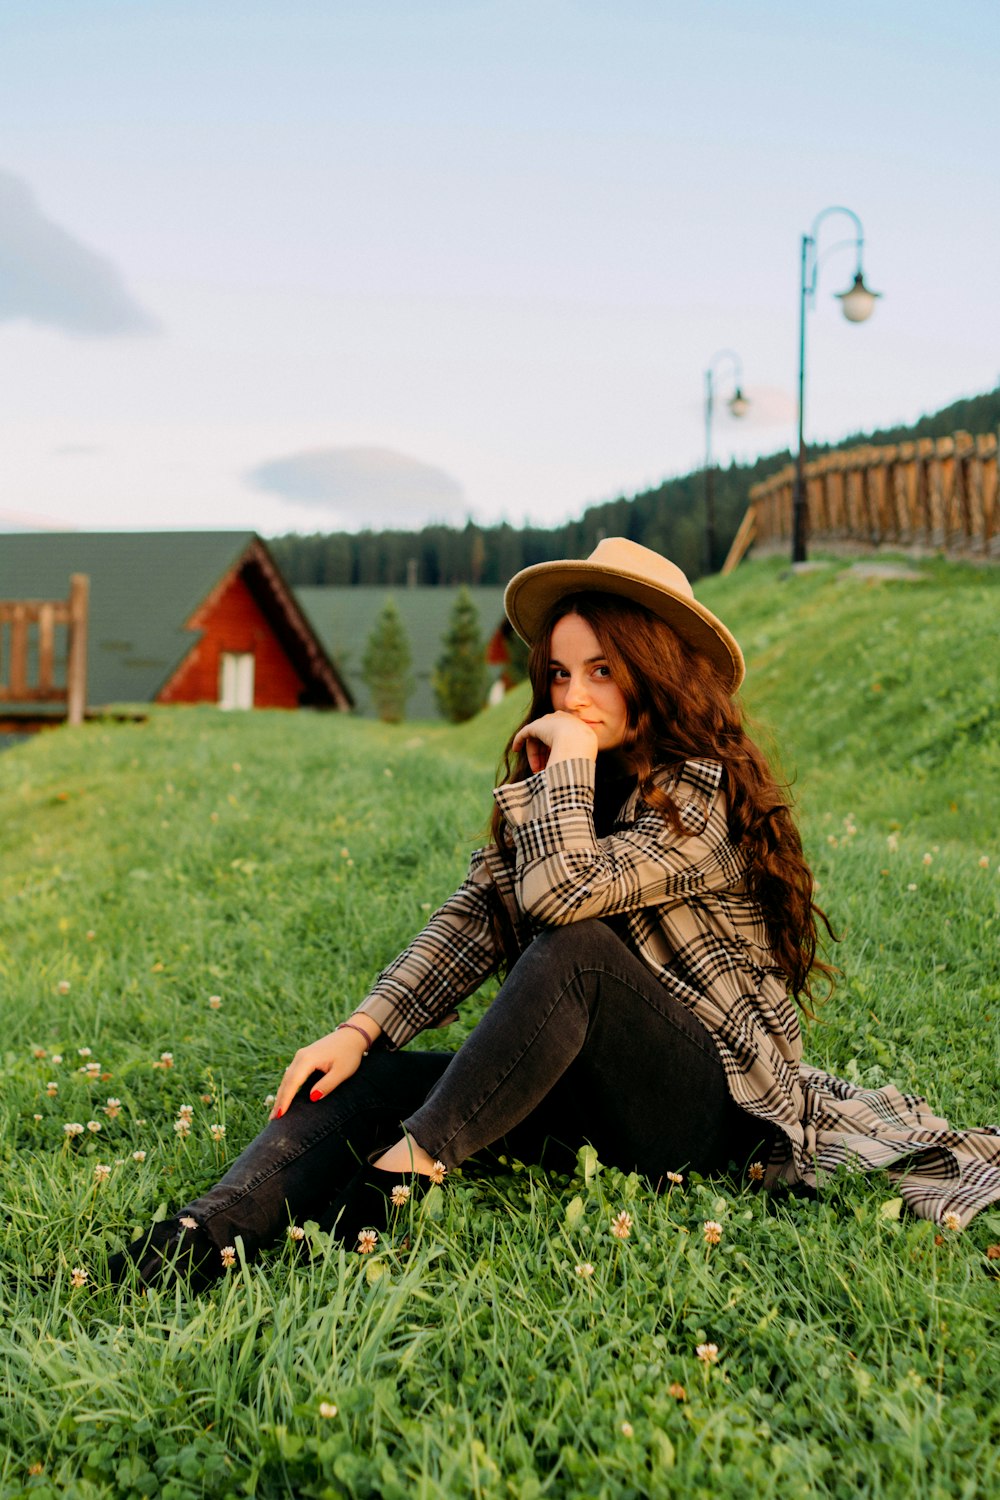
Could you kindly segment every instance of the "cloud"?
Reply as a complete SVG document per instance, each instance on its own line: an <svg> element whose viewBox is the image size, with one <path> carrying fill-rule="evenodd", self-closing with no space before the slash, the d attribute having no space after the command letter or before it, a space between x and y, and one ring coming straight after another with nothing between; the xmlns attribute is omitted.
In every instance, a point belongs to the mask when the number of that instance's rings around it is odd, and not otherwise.
<svg viewBox="0 0 1000 1500"><path fill-rule="evenodd" d="M796 414L795 399L791 393L784 389L763 386L753 387L747 386L745 393L748 399L748 408L744 417L732 420L731 426L769 427L784 426L794 422Z"/></svg>
<svg viewBox="0 0 1000 1500"><path fill-rule="evenodd" d="M65 521L34 513L26 513L6 511L0 511L0 533L19 533L51 530L64 532L78 530L76 526Z"/></svg>
<svg viewBox="0 0 1000 1500"><path fill-rule="evenodd" d="M464 518L468 508L462 485L444 471L389 449L377 447L346 447L305 451L264 462L244 477L253 488L277 494L304 507L324 512L332 523L348 529L391 526L412 527L431 521L456 521Z"/></svg>
<svg viewBox="0 0 1000 1500"><path fill-rule="evenodd" d="M0 170L0 321L22 319L56 328L73 335L102 337L159 332L159 324L131 297L116 266L108 259L92 251L42 214L27 184L12 174Z"/></svg>

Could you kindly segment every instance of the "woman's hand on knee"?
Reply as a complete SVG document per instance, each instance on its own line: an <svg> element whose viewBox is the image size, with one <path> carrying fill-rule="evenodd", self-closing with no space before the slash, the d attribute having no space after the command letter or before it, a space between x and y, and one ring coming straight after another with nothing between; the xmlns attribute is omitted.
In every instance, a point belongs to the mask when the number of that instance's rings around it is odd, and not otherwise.
<svg viewBox="0 0 1000 1500"><path fill-rule="evenodd" d="M309 1077L316 1073L322 1074L310 1091L310 1099L315 1102L323 1098L356 1072L367 1050L365 1038L357 1031L345 1028L336 1030L309 1045L298 1050L283 1075L269 1119L278 1119L286 1112L296 1094Z"/></svg>

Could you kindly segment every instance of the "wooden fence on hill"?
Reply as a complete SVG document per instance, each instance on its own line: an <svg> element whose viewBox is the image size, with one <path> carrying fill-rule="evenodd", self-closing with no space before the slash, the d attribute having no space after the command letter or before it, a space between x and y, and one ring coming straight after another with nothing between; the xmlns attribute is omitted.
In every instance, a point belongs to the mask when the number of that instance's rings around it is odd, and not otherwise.
<svg viewBox="0 0 1000 1500"><path fill-rule="evenodd" d="M880 446L869 445L829 453L805 465L809 539L814 542L846 542L863 545L930 549L983 558L1000 557L1000 502L998 498L998 435L958 432L951 436ZM771 552L791 543L795 466L790 465L750 491L750 505L723 566L723 573L731 572L751 545Z"/></svg>
<svg viewBox="0 0 1000 1500"><path fill-rule="evenodd" d="M0 704L14 704L22 714L26 705L65 702L69 724L82 724L86 708L87 674L87 632L89 576L73 573L70 580L70 594L67 600L0 600ZM56 626L66 627L65 683L56 682Z"/></svg>

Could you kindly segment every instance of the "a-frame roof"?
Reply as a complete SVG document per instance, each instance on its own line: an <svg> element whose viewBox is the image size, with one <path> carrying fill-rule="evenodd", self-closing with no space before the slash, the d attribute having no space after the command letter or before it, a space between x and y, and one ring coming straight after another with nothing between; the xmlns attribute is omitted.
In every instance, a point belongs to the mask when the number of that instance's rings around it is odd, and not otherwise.
<svg viewBox="0 0 1000 1500"><path fill-rule="evenodd" d="M255 562L255 577L266 575L279 610L293 610L296 635L308 632L307 652L325 674L335 673L323 648L303 618L264 545L252 531L85 533L40 532L0 536L0 599L55 599L67 597L71 573L84 573L90 577L90 613L88 633L88 703L151 702L200 636L186 627L188 620L224 577L246 559Z"/></svg>
<svg viewBox="0 0 1000 1500"><path fill-rule="evenodd" d="M440 716L433 688L433 676L460 587L456 586L404 587L360 586L342 587L298 587L295 595L337 664L360 712L374 714L370 691L360 668L366 643L389 596L395 601L411 650L413 691L406 703L407 719L432 719ZM490 639L503 615L503 588L476 586L467 590L477 611L484 643Z"/></svg>

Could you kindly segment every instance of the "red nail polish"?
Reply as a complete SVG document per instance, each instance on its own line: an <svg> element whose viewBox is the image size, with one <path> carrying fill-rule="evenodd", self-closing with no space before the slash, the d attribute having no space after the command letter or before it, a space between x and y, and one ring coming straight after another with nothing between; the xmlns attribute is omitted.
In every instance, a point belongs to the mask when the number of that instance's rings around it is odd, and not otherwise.
<svg viewBox="0 0 1000 1500"><path fill-rule="evenodd" d="M317 1088L311 1091L309 1096L311 1101L315 1102L319 1100L323 1097L322 1092Z"/></svg>
<svg viewBox="0 0 1000 1500"><path fill-rule="evenodd" d="M280 1108L275 1111L275 1118L280 1119L283 1115L284 1111Z"/></svg>

